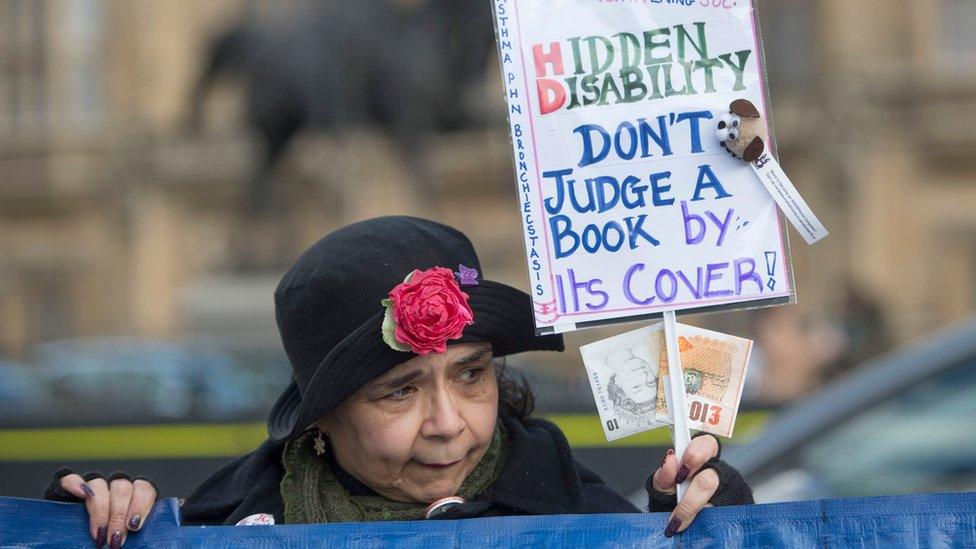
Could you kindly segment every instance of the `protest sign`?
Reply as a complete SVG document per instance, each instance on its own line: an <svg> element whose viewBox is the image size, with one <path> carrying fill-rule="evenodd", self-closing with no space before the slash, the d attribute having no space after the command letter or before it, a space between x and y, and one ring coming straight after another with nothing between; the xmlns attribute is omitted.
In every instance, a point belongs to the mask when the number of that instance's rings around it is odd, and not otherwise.
<svg viewBox="0 0 976 549"><path fill-rule="evenodd" d="M791 302L794 295L788 243L783 222L774 201L748 162L730 155L716 134L719 121L736 99L744 99L766 113L761 50L754 8L749 1L727 2L706 0L660 1L562 0L558 1L494 0L495 22L515 158L515 170L537 334L562 332L593 325L658 316L665 311L698 311Z"/></svg>

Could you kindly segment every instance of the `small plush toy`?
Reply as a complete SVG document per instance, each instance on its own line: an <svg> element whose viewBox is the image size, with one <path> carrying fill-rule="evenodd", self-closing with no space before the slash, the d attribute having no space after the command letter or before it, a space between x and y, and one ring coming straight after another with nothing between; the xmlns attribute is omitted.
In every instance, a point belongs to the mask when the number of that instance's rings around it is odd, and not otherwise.
<svg viewBox="0 0 976 549"><path fill-rule="evenodd" d="M747 99L736 99L729 104L729 112L721 115L717 124L716 135L722 147L729 151L732 156L749 164L780 209L809 245L828 235L828 231L801 196L773 156L765 153L765 141L767 140L766 125L759 110Z"/></svg>
<svg viewBox="0 0 976 549"><path fill-rule="evenodd" d="M735 157L750 163L758 159L765 150L766 126L757 108L749 101L745 99L737 99L730 104L728 113L723 113L718 122L716 133L721 145Z"/></svg>

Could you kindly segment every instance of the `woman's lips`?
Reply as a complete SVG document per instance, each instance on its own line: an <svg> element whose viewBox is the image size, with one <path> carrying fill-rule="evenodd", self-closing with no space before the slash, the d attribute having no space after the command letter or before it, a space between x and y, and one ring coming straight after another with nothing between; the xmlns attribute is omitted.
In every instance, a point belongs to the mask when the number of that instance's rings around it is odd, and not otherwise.
<svg viewBox="0 0 976 549"><path fill-rule="evenodd" d="M457 461L446 463L432 463L418 462L422 466L434 469L444 469L460 463L463 460L455 460Z"/></svg>

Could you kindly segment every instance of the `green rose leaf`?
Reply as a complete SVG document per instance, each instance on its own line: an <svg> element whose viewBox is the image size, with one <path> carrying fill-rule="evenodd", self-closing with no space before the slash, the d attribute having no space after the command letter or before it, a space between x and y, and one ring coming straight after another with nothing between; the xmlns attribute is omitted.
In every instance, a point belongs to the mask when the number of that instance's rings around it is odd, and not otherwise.
<svg viewBox="0 0 976 549"><path fill-rule="evenodd" d="M381 303L385 309L381 332L384 342L390 347L395 350L403 352L412 352L411 348L397 341L395 336L396 324L394 319L393 310L394 305L392 300L388 299L383 299Z"/></svg>

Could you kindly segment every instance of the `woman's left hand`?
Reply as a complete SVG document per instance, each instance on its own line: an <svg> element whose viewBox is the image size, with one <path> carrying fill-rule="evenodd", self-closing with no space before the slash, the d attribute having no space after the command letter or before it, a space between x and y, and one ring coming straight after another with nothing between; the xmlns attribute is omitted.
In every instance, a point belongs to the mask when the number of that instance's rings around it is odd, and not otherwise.
<svg viewBox="0 0 976 549"><path fill-rule="evenodd" d="M720 487L719 475L710 468L701 471L702 466L718 455L720 447L716 438L710 435L703 435L694 437L679 461L673 450L669 450L661 464L652 476L652 486L656 491L666 494L675 494L677 485L688 478L692 478L689 488L673 510L664 533L666 537L671 537L676 533L685 531L703 507L710 506L709 501Z"/></svg>

